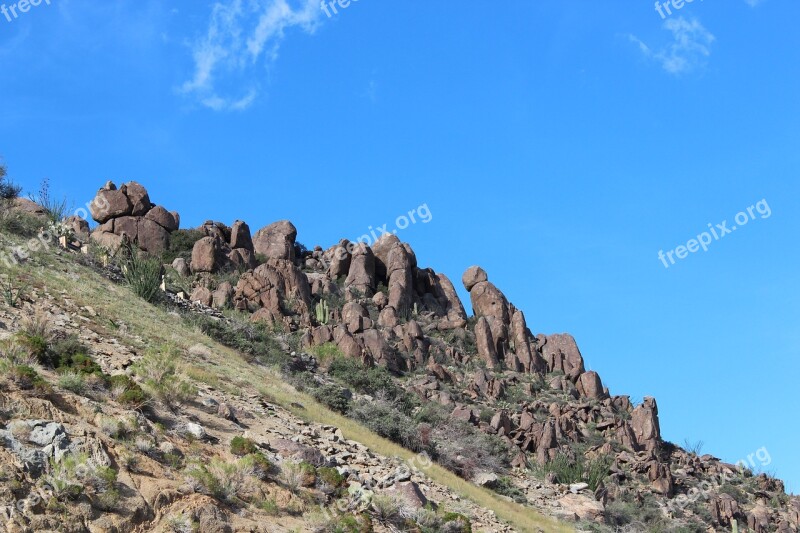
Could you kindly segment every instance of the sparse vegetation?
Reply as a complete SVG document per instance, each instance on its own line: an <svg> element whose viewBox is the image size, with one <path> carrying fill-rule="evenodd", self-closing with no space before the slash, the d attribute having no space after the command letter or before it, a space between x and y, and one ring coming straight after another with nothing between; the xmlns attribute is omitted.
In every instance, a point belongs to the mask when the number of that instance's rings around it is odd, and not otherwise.
<svg viewBox="0 0 800 533"><path fill-rule="evenodd" d="M179 353L174 346L165 346L160 348L149 350L144 357L134 368L134 372L144 380L144 387L150 395L159 400L168 407L172 409L193 399L196 395L196 389L178 374Z"/></svg>
<svg viewBox="0 0 800 533"><path fill-rule="evenodd" d="M22 191L22 187L15 184L7 179L7 167L4 165L0 165L0 200L12 200L17 198Z"/></svg>
<svg viewBox="0 0 800 533"><path fill-rule="evenodd" d="M55 198L51 193L49 179L45 178L40 184L40 188L38 192L30 195L30 200L34 202L43 208L49 221L53 224L58 224L67 217L71 209L66 196L59 199Z"/></svg>
<svg viewBox="0 0 800 533"><path fill-rule="evenodd" d="M605 457L589 459L579 454L574 458L560 452L555 458L535 470L536 474L543 478L552 473L559 484L571 484L583 482L587 483L592 491L596 490L599 484L608 475L611 462L609 458Z"/></svg>
<svg viewBox="0 0 800 533"><path fill-rule="evenodd" d="M161 293L160 287L162 280L162 265L159 259L154 257L149 257L135 249L129 248L124 255L126 258L123 263L121 268L126 281L136 295L148 302L152 303L156 301Z"/></svg>

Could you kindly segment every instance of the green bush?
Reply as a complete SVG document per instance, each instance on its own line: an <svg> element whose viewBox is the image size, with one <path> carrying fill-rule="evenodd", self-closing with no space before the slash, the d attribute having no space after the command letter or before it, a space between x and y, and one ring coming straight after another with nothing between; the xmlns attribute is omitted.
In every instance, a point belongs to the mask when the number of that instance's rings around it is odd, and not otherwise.
<svg viewBox="0 0 800 533"><path fill-rule="evenodd" d="M497 482L493 490L499 494L510 498L520 504L526 504L528 501L526 496L519 488L515 486L510 478L506 477L500 477Z"/></svg>
<svg viewBox="0 0 800 533"><path fill-rule="evenodd" d="M343 486L346 478L334 468L330 467L321 467L317 469L319 481L335 489L337 489Z"/></svg>
<svg viewBox="0 0 800 533"><path fill-rule="evenodd" d="M133 370L135 374L143 378L145 389L154 397L170 408L186 403L196 396L197 390L177 373L179 354L175 348L167 346L160 349L152 349L148 351L143 359L133 366Z"/></svg>
<svg viewBox="0 0 800 533"><path fill-rule="evenodd" d="M12 200L17 198L22 191L22 187L14 184L14 183L7 180L7 167L4 165L0 165L0 199L5 200Z"/></svg>
<svg viewBox="0 0 800 533"><path fill-rule="evenodd" d="M351 407L350 416L355 420L361 423L374 432L383 437L401 445L415 452L430 451L429 447L421 441L417 423L408 416L395 407L392 403L382 400L368 401L360 400Z"/></svg>
<svg viewBox="0 0 800 533"><path fill-rule="evenodd" d="M345 357L338 357L331 362L328 372L331 376L360 393L375 396L380 395L397 404L397 406L403 413L410 414L418 403L416 399L397 384L391 373L384 367L379 366L368 368L363 365L357 360Z"/></svg>
<svg viewBox="0 0 800 533"><path fill-rule="evenodd" d="M163 254L163 263L170 264L179 257L187 260L191 260L192 251L195 243L205 236L201 231L194 229L189 229L185 230L177 230L170 235L170 242L168 251Z"/></svg>
<svg viewBox="0 0 800 533"><path fill-rule="evenodd" d="M336 385L327 384L321 387L312 389L312 395L316 400L334 411L341 413L345 413L349 410L350 404L350 400L347 395L345 390Z"/></svg>
<svg viewBox="0 0 800 533"><path fill-rule="evenodd" d="M290 356L283 350L278 342L273 338L262 324L254 324L233 319L217 321L205 316L192 315L187 318L204 333L216 341L266 365L284 368L290 361Z"/></svg>
<svg viewBox="0 0 800 533"><path fill-rule="evenodd" d="M58 381L58 386L61 388L80 395L86 392L86 381L82 374L72 371L67 371L61 375Z"/></svg>
<svg viewBox="0 0 800 533"><path fill-rule="evenodd" d="M230 450L233 455L242 457L251 454L253 454L258 451L258 447L256 443L250 439L239 436L235 436L231 441Z"/></svg>
<svg viewBox="0 0 800 533"><path fill-rule="evenodd" d="M550 473L554 473L557 482L563 484L572 484L582 482L586 482L589 486L590 490L595 491L603 479L608 475L611 462L608 457L601 457L589 460L580 454L574 459L561 452L552 460L547 463L543 466L538 468L538 472L541 477L545 477Z"/></svg>
<svg viewBox="0 0 800 533"><path fill-rule="evenodd" d="M135 249L131 248L126 251L127 258L122 265L122 272L127 284L128 284L136 295L148 302L154 303L161 294L160 288L162 280L162 266L161 261L157 258L149 257Z"/></svg>
<svg viewBox="0 0 800 533"><path fill-rule="evenodd" d="M112 376L108 378L108 385L110 389L116 396L116 401L125 406L130 407L135 409L139 409L147 404L149 398L141 387L127 375L122 374Z"/></svg>

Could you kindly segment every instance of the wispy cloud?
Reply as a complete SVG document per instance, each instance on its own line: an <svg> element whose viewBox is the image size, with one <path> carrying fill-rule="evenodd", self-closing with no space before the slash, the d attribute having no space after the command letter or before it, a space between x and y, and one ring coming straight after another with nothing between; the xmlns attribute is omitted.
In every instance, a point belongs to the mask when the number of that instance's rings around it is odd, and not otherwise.
<svg viewBox="0 0 800 533"><path fill-rule="evenodd" d="M647 57L660 63L664 70L673 75L682 75L704 66L711 53L711 46L716 37L710 32L696 19L688 20L683 17L676 17L665 22L663 28L671 33L672 41L666 45L656 49L651 47L634 35L628 35L629 40L638 46L641 52Z"/></svg>
<svg viewBox="0 0 800 533"><path fill-rule="evenodd" d="M208 28L204 36L191 44L194 66L194 75L180 87L180 92L195 98L203 105L217 111L247 109L257 98L260 91L260 67L268 66L277 59L279 50L287 29L297 27L308 33L313 33L319 21L320 11L318 0L299 0L292 5L288 0L229 0L217 2L213 5Z"/></svg>

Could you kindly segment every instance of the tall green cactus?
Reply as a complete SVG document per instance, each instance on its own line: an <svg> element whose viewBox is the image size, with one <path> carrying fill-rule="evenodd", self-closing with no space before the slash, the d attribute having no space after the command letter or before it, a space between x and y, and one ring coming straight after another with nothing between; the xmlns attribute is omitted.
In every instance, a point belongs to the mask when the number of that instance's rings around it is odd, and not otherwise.
<svg viewBox="0 0 800 533"><path fill-rule="evenodd" d="M738 521L734 519L732 522L732 533L738 533Z"/></svg>
<svg viewBox="0 0 800 533"><path fill-rule="evenodd" d="M330 313L328 304L324 299L315 306L315 311L317 322L324 325L327 325L330 319Z"/></svg>

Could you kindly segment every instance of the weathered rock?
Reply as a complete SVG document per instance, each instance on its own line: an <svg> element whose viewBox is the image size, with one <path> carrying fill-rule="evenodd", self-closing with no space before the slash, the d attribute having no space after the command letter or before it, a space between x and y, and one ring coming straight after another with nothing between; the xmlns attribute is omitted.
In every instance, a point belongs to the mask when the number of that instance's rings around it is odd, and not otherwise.
<svg viewBox="0 0 800 533"><path fill-rule="evenodd" d="M499 364L496 348L488 322L485 317L480 317L475 326L475 330L476 342L479 356L486 364L489 369L494 369L498 368Z"/></svg>
<svg viewBox="0 0 800 533"><path fill-rule="evenodd" d="M658 410L655 398L650 397L646 397L641 405L637 406L633 411L631 415L631 427L635 436L636 440L637 449L652 451L656 450L660 441L660 429L658 417Z"/></svg>
<svg viewBox="0 0 800 533"><path fill-rule="evenodd" d="M258 311L259 315L252 318L256 320L282 321L283 317L295 316L300 324L310 326L311 294L307 276L289 260L277 259L270 259L265 263L258 266L254 271L243 274L236 287L234 297L234 306L241 310Z"/></svg>
<svg viewBox="0 0 800 533"><path fill-rule="evenodd" d="M64 219L64 224L68 226L72 231L77 239L85 243L89 239L90 231L88 222L84 219L76 215L72 215Z"/></svg>
<svg viewBox="0 0 800 533"><path fill-rule="evenodd" d="M487 273L479 266L472 266L466 270L462 277L462 282L466 290L470 292L476 284L483 282L488 281Z"/></svg>
<svg viewBox="0 0 800 533"><path fill-rule="evenodd" d="M294 247L297 234L297 230L295 226L287 220L282 220L269 225L259 230L252 239L255 253L260 254L269 259L295 260L295 251Z"/></svg>
<svg viewBox="0 0 800 533"><path fill-rule="evenodd" d="M230 248L235 249L245 249L254 252L254 247L249 226L245 222L236 220L231 228Z"/></svg>
<svg viewBox="0 0 800 533"><path fill-rule="evenodd" d="M410 311L412 304L413 291L411 267L411 259L405 246L398 242L390 250L388 256L388 261L386 265L388 280L389 295L388 296L388 305L393 307L401 313L401 315Z"/></svg>
<svg viewBox="0 0 800 533"><path fill-rule="evenodd" d="M537 336L539 347L547 364L549 372L561 371L566 375L574 382L585 371L583 358L574 339L571 335L567 334L541 335Z"/></svg>
<svg viewBox="0 0 800 533"><path fill-rule="evenodd" d="M90 214L95 221L102 224L113 218L130 215L132 214L133 206L125 192L125 186L122 190L102 188L90 204Z"/></svg>
<svg viewBox="0 0 800 533"><path fill-rule="evenodd" d="M352 294L353 290L368 298L374 294L376 285L375 280L375 259L372 250L363 243L359 243L353 250L349 272L345 282L345 288L348 294Z"/></svg>
<svg viewBox="0 0 800 533"><path fill-rule="evenodd" d="M201 272L213 273L224 267L228 259L223 248L222 243L218 237L204 237L195 243L192 253L191 266L191 270L196 273Z"/></svg>
<svg viewBox="0 0 800 533"><path fill-rule="evenodd" d="M172 213L168 211L162 206L155 206L145 214L145 219L150 220L154 222L170 233L179 229L179 224Z"/></svg>
<svg viewBox="0 0 800 533"><path fill-rule="evenodd" d="M187 277L192 273L187 262L184 258L179 257L174 260L171 266L181 277Z"/></svg>
<svg viewBox="0 0 800 533"><path fill-rule="evenodd" d="M599 400L606 398L607 396L600 378L598 374L592 370L581 374L576 384L577 390L582 397Z"/></svg>
<svg viewBox="0 0 800 533"><path fill-rule="evenodd" d="M136 216L143 216L151 209L152 205L147 191L143 186L136 182L129 182L124 186L126 189L126 195L128 198L131 205L131 215Z"/></svg>

